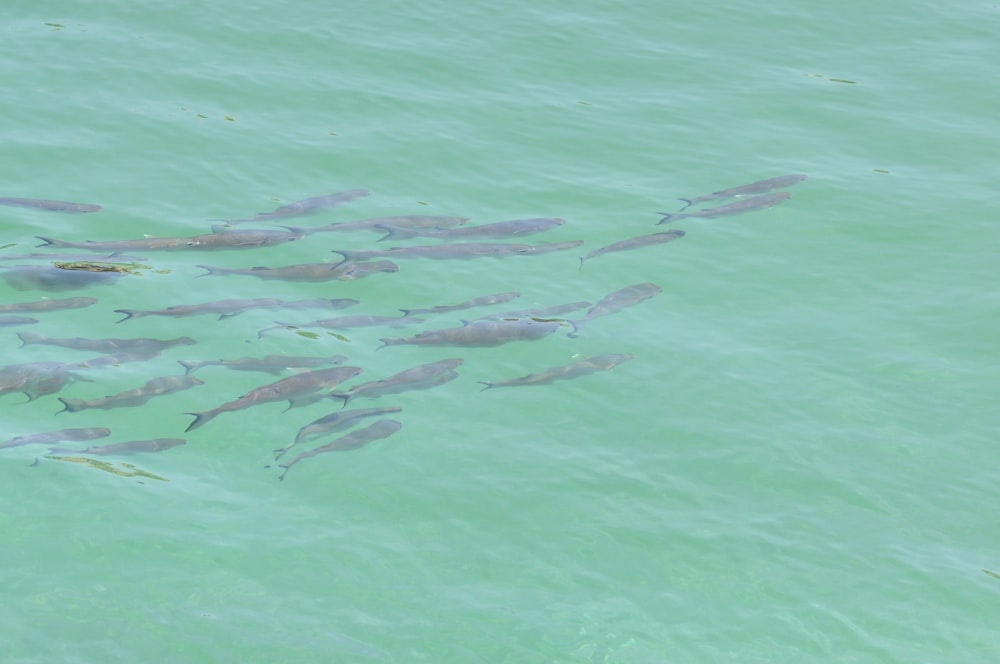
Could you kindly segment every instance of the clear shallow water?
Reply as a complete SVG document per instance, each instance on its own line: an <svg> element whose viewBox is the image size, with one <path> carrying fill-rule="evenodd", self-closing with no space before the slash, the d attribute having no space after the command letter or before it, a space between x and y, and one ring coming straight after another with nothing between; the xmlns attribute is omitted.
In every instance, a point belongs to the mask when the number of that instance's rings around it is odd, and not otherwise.
<svg viewBox="0 0 1000 664"><path fill-rule="evenodd" d="M268 354L344 353L372 379L444 357L464 357L460 378L443 386L357 405L400 405L401 433L355 452L323 455L298 464L280 484L270 454L327 407L282 411L278 403L224 415L190 434L186 447L118 460L170 481L116 475L78 464L35 459L45 447L3 450L7 497L2 508L5 661L148 659L175 661L792 662L990 661L1000 648L989 615L999 590L995 504L999 476L993 465L996 296L991 290L998 234L988 209L995 188L997 131L986 76L996 60L997 9L989 4L914 7L906 16L887 4L819 8L789 1L761 12L710 4L678 11L629 11L607 5L481 7L443 3L420 6L172 5L169 11L120 5L10 10L3 32L5 195L100 203L103 211L82 217L2 207L4 253L28 251L38 234L80 241L206 233L210 218L243 216L315 195L364 186L374 193L301 225L395 214L455 214L483 223L528 216L563 216L568 223L537 241L585 240L584 249L659 230L657 212L681 208L674 200L793 171L811 175L784 205L743 216L675 223L689 234L677 243L595 258L578 271L575 252L476 261L399 261L401 271L348 283L290 284L235 276L197 278L200 264L240 267L330 260L329 249L372 246L375 234L322 234L278 248L198 254L137 252L155 269L80 293L101 299L93 308L40 315L32 331L53 336L194 338L199 344L89 375L59 395L91 399L179 370L175 361ZM386 314L514 289L523 296L501 310L588 300L645 280L664 287L660 296L590 324L582 335L483 349L377 347L379 337L412 335L416 328L351 330L345 337L255 334L288 315L256 310L231 318L140 319L119 324L114 309L157 307L232 297L354 297L363 303L350 313ZM0 416L10 436L73 426L109 426L115 441L182 435L192 412L213 407L274 378L203 368L204 385L134 408L61 414L55 398L0 397ZM637 357L613 371L545 386L479 392L477 381L509 378L600 352L631 352ZM4 362L88 359L92 353L18 344L13 327L3 329ZM55 296L0 285L2 303ZM474 313L441 316L441 327ZM326 314L295 311L300 322Z"/></svg>

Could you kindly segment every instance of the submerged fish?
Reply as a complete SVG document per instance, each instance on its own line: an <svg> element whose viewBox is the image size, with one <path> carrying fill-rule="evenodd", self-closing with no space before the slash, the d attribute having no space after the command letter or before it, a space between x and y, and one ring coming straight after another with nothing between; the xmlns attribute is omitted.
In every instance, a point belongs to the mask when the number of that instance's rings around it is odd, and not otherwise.
<svg viewBox="0 0 1000 664"><path fill-rule="evenodd" d="M482 317L486 319L519 318L527 317L531 318L546 319L557 318L567 313L591 306L591 303L586 301L579 301L546 307L506 312Z"/></svg>
<svg viewBox="0 0 1000 664"><path fill-rule="evenodd" d="M139 440L103 446L96 446L81 450L73 450L62 448L53 448L49 453L63 453L72 451L78 454L107 455L128 455L140 453L163 451L178 446L186 444L186 440L177 438L157 438L159 439Z"/></svg>
<svg viewBox="0 0 1000 664"><path fill-rule="evenodd" d="M333 280L350 281L379 272L397 272L399 268L396 264L386 260L369 263L356 263L345 260L338 263L303 264L281 267L226 268L203 265L196 266L208 271L206 275L237 275L252 276L263 279L304 282L316 282Z"/></svg>
<svg viewBox="0 0 1000 664"><path fill-rule="evenodd" d="M95 428L71 428L48 432L14 437L0 444L0 449L31 444L50 444L65 441L77 441L90 440L109 436L111 432L108 428Z"/></svg>
<svg viewBox="0 0 1000 664"><path fill-rule="evenodd" d="M76 412L87 409L109 409L121 407L132 407L142 405L154 397L179 391L203 384L201 380L189 374L160 377L149 380L143 386L100 398L90 400L74 399L59 397L64 406L63 410L58 412Z"/></svg>
<svg viewBox="0 0 1000 664"><path fill-rule="evenodd" d="M454 370L463 364L464 360L460 358L453 358L420 365L395 374L384 379L363 383L343 392L329 392L330 397L343 399L345 407L352 399L360 397L375 398L389 394L394 394L405 391L425 389L443 384L459 376Z"/></svg>
<svg viewBox="0 0 1000 664"><path fill-rule="evenodd" d="M390 239L396 240L423 237L447 240L473 238L492 238L515 237L539 233L564 224L566 220L559 218L530 218L526 219L512 220L474 226L467 226L451 229L424 229L406 228L389 224L379 224L375 227L387 233L379 241Z"/></svg>
<svg viewBox="0 0 1000 664"><path fill-rule="evenodd" d="M512 291L501 293L481 296L470 299L454 305L440 305L428 308L399 309L404 312L404 316L409 316L415 314L442 313L507 302L520 297L521 293Z"/></svg>
<svg viewBox="0 0 1000 664"><path fill-rule="evenodd" d="M252 309L314 308L342 308L358 304L357 300L344 298L340 299L316 299L288 302L274 298L248 298L246 299L228 299L192 305L177 305L157 310L118 309L114 312L126 314L119 322L138 317L151 316L161 316L178 317L205 314L219 314L219 320L231 317Z"/></svg>
<svg viewBox="0 0 1000 664"><path fill-rule="evenodd" d="M390 248L385 250L332 250L336 253L343 255L345 259L361 261L379 257L402 258L467 259L482 257L502 257L516 255L532 255L573 248L582 245L582 240L554 243L545 243L533 245L509 243L461 243Z"/></svg>
<svg viewBox="0 0 1000 664"><path fill-rule="evenodd" d="M195 340L189 337L181 337L169 340L161 340L149 338L139 338L119 339L115 338L101 339L88 339L79 337L71 338L53 338L29 332L20 332L16 335L22 340L22 346L32 344L52 345L80 350L89 350L104 353L135 352L141 353L160 352L170 347L195 344Z"/></svg>
<svg viewBox="0 0 1000 664"><path fill-rule="evenodd" d="M607 253L669 242L683 237L686 233L682 230L673 230L664 232L641 236L627 239L593 250L584 256L580 257L580 270L585 260Z"/></svg>
<svg viewBox="0 0 1000 664"><path fill-rule="evenodd" d="M102 209L100 205L92 204L85 204L62 201L38 199L24 198L0 197L0 205L11 206L59 212L73 214L77 214L97 212Z"/></svg>
<svg viewBox="0 0 1000 664"><path fill-rule="evenodd" d="M186 431L191 431L201 426L223 412L230 412L265 403L288 400L291 405L294 397L330 388L358 374L363 370L359 367L348 366L321 369L300 373L254 389L235 400L221 405L209 411L186 413L195 416L195 420L187 427Z"/></svg>
<svg viewBox="0 0 1000 664"><path fill-rule="evenodd" d="M402 426L398 421L389 419L381 419L369 426L349 433L327 444L300 454L288 464L279 464L286 470L279 476L279 480L283 480L289 469L302 460L325 452L355 450L369 443L389 436L400 430Z"/></svg>
<svg viewBox="0 0 1000 664"><path fill-rule="evenodd" d="M12 313L39 312L88 307L97 303L98 299L91 297L73 297L67 298L10 304L0 304L0 313Z"/></svg>
<svg viewBox="0 0 1000 664"><path fill-rule="evenodd" d="M532 373L519 378L501 381L478 381L485 386L483 390L499 387L534 385L544 384L559 380L570 379L600 371L607 371L624 362L633 359L634 355L628 353L624 354L603 354L590 357L576 362L547 369L536 373Z"/></svg>
<svg viewBox="0 0 1000 664"><path fill-rule="evenodd" d="M277 245L300 239L302 234L284 230L243 230L236 229L189 237L161 238L146 238L133 240L76 242L61 240L45 236L35 236L46 246L116 252L120 251L153 250L172 251L241 249Z"/></svg>
<svg viewBox="0 0 1000 664"><path fill-rule="evenodd" d="M662 292L662 288L655 284L649 283L642 283L629 286L607 295L587 311L581 319L574 321L568 321L573 327L573 331L567 336L576 337L581 325L595 318L611 314L652 297Z"/></svg>
<svg viewBox="0 0 1000 664"><path fill-rule="evenodd" d="M769 208L788 200L792 195L787 192L775 192L773 193L765 194L743 198L735 202L720 206L706 209L691 213L659 213L665 215L657 225L671 222L681 219L691 218L695 219L710 218L740 214L756 210Z"/></svg>
<svg viewBox="0 0 1000 664"><path fill-rule="evenodd" d="M356 409L344 411L338 411L317 419L302 427L299 431L294 441L285 446L274 451L276 460L297 444L315 440L329 433L349 427L359 420L370 417L400 412L402 409L398 407L384 407L380 408Z"/></svg>
<svg viewBox="0 0 1000 664"><path fill-rule="evenodd" d="M698 203L714 200L760 194L793 185L808 179L805 173L780 176L758 181L749 184L731 188L692 198L678 198L688 204L683 209Z"/></svg>
<svg viewBox="0 0 1000 664"><path fill-rule="evenodd" d="M360 197L368 196L371 192L364 189L355 189L327 195L307 198L278 208L271 212L258 213L250 217L239 219L223 220L232 225L245 223L283 219L314 214L324 210Z"/></svg>
<svg viewBox="0 0 1000 664"><path fill-rule="evenodd" d="M0 327L9 326L14 326L38 323L38 319L25 316L7 315L0 315Z"/></svg>
<svg viewBox="0 0 1000 664"><path fill-rule="evenodd" d="M111 271L101 272L62 269L53 265L17 265L4 268L4 272L0 276L12 287L18 290L42 290L52 292L82 289L100 285L109 285L115 283L125 273Z"/></svg>
<svg viewBox="0 0 1000 664"><path fill-rule="evenodd" d="M534 318L505 318L503 319L482 319L466 322L460 327L422 332L414 337L406 338L382 338L382 345L375 350L394 345L422 345L491 347L518 340L536 340L553 333L566 322L560 320L550 320Z"/></svg>
<svg viewBox="0 0 1000 664"><path fill-rule="evenodd" d="M428 229L443 229L463 225L470 219L465 217L441 216L426 216L412 215L410 216L399 216L372 218L346 222L340 222L312 228L285 227L290 230L308 235L323 232L339 232L372 229L377 230L379 226L388 225L399 228Z"/></svg>
<svg viewBox="0 0 1000 664"><path fill-rule="evenodd" d="M8 393L23 392L31 401L41 396L57 392L72 381L82 379L72 371L80 365L49 361L39 361L27 363L11 365L0 368L0 396Z"/></svg>
<svg viewBox="0 0 1000 664"><path fill-rule="evenodd" d="M262 372L278 375L288 368L317 368L341 363L347 360L347 356L337 355L325 357L301 357L277 355L270 355L260 358L247 357L231 360L177 361L189 373L206 366L219 366L234 370Z"/></svg>
<svg viewBox="0 0 1000 664"><path fill-rule="evenodd" d="M395 327L401 325L423 322L423 319L403 316L352 315L318 320L300 324L275 321L276 325L272 327L263 329L258 332L259 339L269 332L280 329L303 329L314 328L340 330L386 325Z"/></svg>

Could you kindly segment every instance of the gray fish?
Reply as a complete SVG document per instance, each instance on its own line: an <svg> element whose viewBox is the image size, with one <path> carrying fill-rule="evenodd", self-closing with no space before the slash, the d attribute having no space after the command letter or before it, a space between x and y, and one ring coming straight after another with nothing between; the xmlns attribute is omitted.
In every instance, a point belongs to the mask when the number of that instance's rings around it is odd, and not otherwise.
<svg viewBox="0 0 1000 664"><path fill-rule="evenodd" d="M486 319L513 318L521 318L526 317L544 319L557 318L567 313L591 306L591 303L586 301L577 301L548 307L538 308L516 311L505 312L484 317Z"/></svg>
<svg viewBox="0 0 1000 664"><path fill-rule="evenodd" d="M79 454L104 455L129 455L140 453L163 451L178 446L186 444L186 440L177 438L160 438L154 439L133 441L103 446L96 446L81 450L74 450L63 448L54 448L50 450L50 454L72 452Z"/></svg>
<svg viewBox="0 0 1000 664"><path fill-rule="evenodd" d="M532 255L573 248L581 245L583 240L538 244L534 245L510 243L461 243L390 248L385 250L332 250L348 259L360 261L378 257L403 258L468 259L482 257L502 257L516 255Z"/></svg>
<svg viewBox="0 0 1000 664"><path fill-rule="evenodd" d="M327 444L300 454L288 464L280 464L280 467L285 468L284 472L279 476L279 480L283 480L289 469L302 460L325 452L355 450L369 443L389 436L400 430L402 426L398 421L389 419L381 419L369 426L349 433Z"/></svg>
<svg viewBox="0 0 1000 664"><path fill-rule="evenodd" d="M584 256L580 257L580 270L585 260L610 252L633 249L641 247L669 242L683 237L686 233L682 230L673 230L669 231L631 238L624 240L593 250Z"/></svg>
<svg viewBox="0 0 1000 664"><path fill-rule="evenodd" d="M16 265L3 268L4 272L0 276L12 287L17 290L42 290L50 292L57 292L89 288L100 285L110 285L122 278L127 273L115 271L99 271L63 269L53 265Z"/></svg>
<svg viewBox="0 0 1000 664"><path fill-rule="evenodd" d="M53 200L22 198L0 197L0 205L37 209L73 214L91 213L96 212L102 209L100 205L92 204L85 204Z"/></svg>
<svg viewBox="0 0 1000 664"><path fill-rule="evenodd" d="M740 214L756 210L769 208L788 200L792 195L787 192L775 192L743 198L735 202L720 206L697 211L693 213L658 213L665 216L657 225L687 218L698 219L734 215Z"/></svg>
<svg viewBox="0 0 1000 664"><path fill-rule="evenodd" d="M347 308L361 303L358 300L350 298L313 298L302 300L282 302L281 309L328 309L335 310Z"/></svg>
<svg viewBox="0 0 1000 664"><path fill-rule="evenodd" d="M139 347L138 349L117 353L110 353L79 363L79 366L83 368L102 368L110 366L119 366L124 363L150 360L160 355L163 350L153 347L145 348Z"/></svg>
<svg viewBox="0 0 1000 664"><path fill-rule="evenodd" d="M29 402L41 396L57 392L72 381L82 379L77 375L72 373L72 369L80 367L78 365L48 361L40 361L20 364L10 365L0 368L0 396L8 393L23 392L28 398Z"/></svg>
<svg viewBox="0 0 1000 664"><path fill-rule="evenodd" d="M133 352L159 352L175 346L195 344L195 340L189 337L181 337L170 340L160 340L149 338L109 339L87 339L79 337L71 338L53 338L29 332L20 332L16 335L21 339L22 345L37 344L51 345L81 350L89 350L104 353Z"/></svg>
<svg viewBox="0 0 1000 664"><path fill-rule="evenodd" d="M109 436L111 432L109 428L69 428L56 431L14 437L0 444L0 449L31 444L50 444L65 441L77 441L90 440Z"/></svg>
<svg viewBox="0 0 1000 664"><path fill-rule="evenodd" d="M316 368L336 364L340 364L348 359L345 355L336 355L325 357L301 357L278 355L269 355L259 358L247 357L231 360L177 361L189 373L206 366L219 366L234 370L261 372L279 375L286 369L293 368Z"/></svg>
<svg viewBox="0 0 1000 664"><path fill-rule="evenodd" d="M223 412L231 412L264 403L289 400L289 404L294 397L330 388L357 375L363 370L359 367L343 366L303 372L254 389L235 400L221 405L209 411L186 413L195 416L195 420L187 427L186 431L191 431L201 426Z"/></svg>
<svg viewBox="0 0 1000 664"><path fill-rule="evenodd" d="M390 239L396 240L423 237L447 240L473 238L498 238L522 236L539 233L565 224L565 220L560 218L530 218L449 229L425 229L405 228L388 224L379 224L375 227L387 233L379 241Z"/></svg>
<svg viewBox="0 0 1000 664"><path fill-rule="evenodd" d="M281 329L303 329L314 328L339 330L386 325L395 327L401 325L423 322L423 319L400 316L353 315L317 320L300 324L275 321L276 326L263 329L258 332L259 339L269 332Z"/></svg>
<svg viewBox="0 0 1000 664"><path fill-rule="evenodd" d="M415 314L442 313L507 302L520 297L521 293L512 291L476 297L453 305L443 305L427 308L399 309L404 312L404 316L409 316Z"/></svg>
<svg viewBox="0 0 1000 664"><path fill-rule="evenodd" d="M425 389L439 385L459 377L455 369L463 364L464 360L460 358L453 358L420 365L395 374L384 379L363 383L342 392L329 392L330 397L342 399L345 406L353 399L358 397L375 398L389 394L394 394L405 391Z"/></svg>
<svg viewBox="0 0 1000 664"><path fill-rule="evenodd" d="M142 386L115 394L92 400L73 399L58 397L65 407L61 412L76 412L87 409L109 409L121 407L132 407L144 404L154 397L179 391L203 384L202 380L187 374L153 378Z"/></svg>
<svg viewBox="0 0 1000 664"><path fill-rule="evenodd" d="M219 314L219 320L235 316L245 311L253 309L318 308L329 308L334 309L347 307L358 303L357 300L344 298L338 299L314 299L289 302L273 298L254 298L250 299L228 299L192 305L177 305L158 310L118 309L114 312L126 314L124 318L117 322L122 322L136 317L151 316L163 316L178 317L205 314Z"/></svg>
<svg viewBox="0 0 1000 664"><path fill-rule="evenodd" d="M633 354L604 354L594 356L572 363L547 369L540 372L528 374L522 377L503 381L478 381L485 386L483 390L498 387L533 385L544 384L559 380L570 379L600 371L609 370L626 361L633 359Z"/></svg>
<svg viewBox="0 0 1000 664"><path fill-rule="evenodd" d="M649 283L642 283L629 286L607 295L587 311L581 319L574 321L568 321L573 327L573 331L567 336L576 337L581 325L597 317L608 315L652 297L662 292L662 288L655 284Z"/></svg>
<svg viewBox="0 0 1000 664"><path fill-rule="evenodd" d="M363 189L355 189L327 195L307 198L278 208L271 212L263 212L241 219L223 220L232 225L245 223L283 219L314 214L321 211L358 198L370 195L370 191Z"/></svg>
<svg viewBox="0 0 1000 664"><path fill-rule="evenodd" d="M237 275L252 276L263 279L303 282L316 282L333 280L350 281L378 272L397 272L399 268L396 264L386 260L363 264L344 261L334 263L301 264L275 268L266 267L240 268L226 268L203 265L196 266L208 271L206 275Z"/></svg>
<svg viewBox="0 0 1000 664"><path fill-rule="evenodd" d="M56 299L10 304L0 304L0 313L31 313L87 307L97 303L98 299L91 297L73 297L69 298Z"/></svg>
<svg viewBox="0 0 1000 664"><path fill-rule="evenodd" d="M38 319L25 316L7 315L0 315L0 327L9 326L14 326L38 323Z"/></svg>
<svg viewBox="0 0 1000 664"><path fill-rule="evenodd" d="M242 249L277 245L300 239L302 234L284 230L243 230L235 229L222 232L216 232L197 236L168 238L147 238L131 240L74 242L56 239L45 236L35 236L44 242L39 246L48 246L113 252L122 251L151 250L173 251Z"/></svg>
<svg viewBox="0 0 1000 664"><path fill-rule="evenodd" d="M731 188L692 198L682 198L678 199L688 204L682 210L695 204L713 200L745 196L764 193L796 184L807 179L806 173L780 176L758 181L749 184Z"/></svg>
<svg viewBox="0 0 1000 664"><path fill-rule="evenodd" d="M449 346L490 347L518 340L530 340L539 339L554 332L566 322L559 320L550 320L534 318L507 318L503 319L482 319L466 322L460 327L422 332L414 337L406 338L382 338L382 345L375 350L394 345L426 345Z"/></svg>
<svg viewBox="0 0 1000 664"><path fill-rule="evenodd" d="M426 216L412 215L410 216L396 216L364 219L354 221L333 223L323 226L311 228L285 227L294 232L300 232L305 235L324 232L338 232L373 229L377 231L379 226L388 225L400 228L429 229L445 229L464 224L470 219L466 217L440 216Z"/></svg>
<svg viewBox="0 0 1000 664"><path fill-rule="evenodd" d="M293 442L274 451L276 460L297 444L315 440L329 433L347 428L359 420L369 417L401 412L401 408L393 406L380 408L356 409L335 412L317 419L301 428Z"/></svg>

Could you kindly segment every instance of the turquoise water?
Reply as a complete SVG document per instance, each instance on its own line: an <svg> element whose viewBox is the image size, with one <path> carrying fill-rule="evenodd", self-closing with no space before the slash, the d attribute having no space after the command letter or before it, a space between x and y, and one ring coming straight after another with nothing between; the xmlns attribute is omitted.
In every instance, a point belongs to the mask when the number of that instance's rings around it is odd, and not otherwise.
<svg viewBox="0 0 1000 664"><path fill-rule="evenodd" d="M57 337L192 337L199 342L148 361L82 373L59 396L94 399L179 371L176 361L279 354L347 354L373 380L430 360L464 358L459 380L356 405L398 405L403 428L395 437L297 464L282 483L272 453L329 404L282 412L280 403L225 414L185 435L191 416L275 379L265 374L202 368L205 384L137 407L55 414L56 396L0 395L3 438L63 428L108 426L111 442L186 435L186 446L143 456L97 458L123 473L123 462L155 477L102 472L101 467L46 459L47 447L17 447L0 451L6 497L0 510L4 662L993 662L1000 655L993 610L1000 595L997 517L999 478L992 452L1000 420L993 407L1000 372L993 356L1000 301L992 288L1000 234L988 206L996 192L999 132L990 82L1000 11L992 4L785 3L761 7L702 2L693 8L625 7L616 3L194 3L149 7L112 2L8 8L0 31L1 79L5 82L1 195L102 204L92 216L0 207L3 255L33 251L37 234L75 241L194 235L209 231L210 219L242 217L308 197L365 187L373 194L322 214L290 221L305 227L384 215L433 214L471 216L474 224L533 216L564 216L566 225L525 242L585 240L585 250L630 237L681 227L680 242L597 257L578 270L577 252L469 261L399 260L400 270L352 282L274 283L245 276L201 277L200 264L243 268L334 260L333 248L370 248L378 236L326 233L278 247L225 252L134 252L152 267L114 283L59 294L0 285L0 303L89 294L100 302L86 309L38 314L38 325L2 329L4 363L87 360L95 353L18 342L16 331ZM392 347L375 351L380 337L408 336L423 328L373 328L307 337L287 330L257 339L276 320L308 321L328 313L252 311L218 322L213 316L117 322L116 308L151 309L228 298L354 297L362 303L342 313L393 315L398 309L449 304L487 293L521 291L521 298L490 309L428 317L429 329L479 314L597 299L630 284L652 282L664 289L651 299L588 324L579 338L552 337L491 348ZM762 212L654 226L685 197L787 173L809 173L788 202ZM611 371L544 386L481 391L476 381L508 379L605 351L636 357Z"/></svg>

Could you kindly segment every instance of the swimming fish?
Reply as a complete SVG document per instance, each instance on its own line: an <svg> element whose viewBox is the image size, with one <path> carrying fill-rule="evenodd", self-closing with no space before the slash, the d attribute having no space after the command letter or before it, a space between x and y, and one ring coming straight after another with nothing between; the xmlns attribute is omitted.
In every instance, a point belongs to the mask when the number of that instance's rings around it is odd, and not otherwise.
<svg viewBox="0 0 1000 664"><path fill-rule="evenodd" d="M682 210L695 204L707 201L765 193L777 189L793 185L809 178L805 173L780 176L758 181L749 184L731 188L692 198L682 198L678 199L688 204Z"/></svg>
<svg viewBox="0 0 1000 664"><path fill-rule="evenodd" d="M75 441L90 440L109 436L111 432L108 428L91 427L93 428L71 428L48 432L14 437L0 444L0 449L31 444L50 444L65 441Z"/></svg>
<svg viewBox="0 0 1000 664"><path fill-rule="evenodd" d="M443 229L463 225L470 219L466 217L409 215L407 216L397 216L373 218L344 222L338 222L322 226L309 228L290 227L286 226L288 230L308 235L324 232L340 232L372 229L377 230L380 225L388 225L400 228L427 229Z"/></svg>
<svg viewBox="0 0 1000 664"><path fill-rule="evenodd" d="M26 316L6 315L0 315L0 327L9 326L13 326L31 324L39 323L38 319Z"/></svg>
<svg viewBox="0 0 1000 664"><path fill-rule="evenodd" d="M371 192L364 189L355 189L327 195L307 198L290 204L279 207L273 211L258 213L252 216L240 219L223 220L232 225L254 222L267 221L314 214L324 210L360 197L368 196Z"/></svg>
<svg viewBox="0 0 1000 664"><path fill-rule="evenodd" d="M89 350L104 353L131 352L159 352L175 346L191 345L197 342L193 339L185 336L169 340L161 340L149 338L136 338L120 339L116 338L98 339L88 339L79 337L71 338L52 338L39 334L27 332L20 332L16 335L22 340L22 346L33 344L51 345L80 350Z"/></svg>
<svg viewBox="0 0 1000 664"><path fill-rule="evenodd" d="M536 340L553 333L566 322L559 320L552 320L533 318L506 318L502 319L481 319L465 322L463 326L422 332L411 338L381 338L382 344L375 350L394 345L428 345L451 346L490 347L518 340Z"/></svg>
<svg viewBox="0 0 1000 664"><path fill-rule="evenodd" d="M64 406L63 410L58 412L76 412L87 409L109 409L121 407L132 407L142 405L154 397L179 391L203 384L202 380L187 374L154 378L148 381L143 386L100 398L90 400L74 399L59 397Z"/></svg>
<svg viewBox="0 0 1000 664"><path fill-rule="evenodd" d="M100 205L92 204L85 204L62 201L38 199L24 198L0 197L0 205L37 209L73 214L91 213L96 212L102 209Z"/></svg>
<svg viewBox="0 0 1000 664"><path fill-rule="evenodd" d="M584 256L580 257L580 270L585 260L607 253L638 248L655 244L660 244L672 241L683 237L686 233L682 230L673 230L664 232L635 237L624 240L593 250Z"/></svg>
<svg viewBox="0 0 1000 664"><path fill-rule="evenodd" d="M570 379L600 371L607 371L624 362L635 358L632 354L627 353L623 354L604 354L592 356L576 362L547 369L536 373L532 373L519 378L501 381L478 381L485 386L483 390L499 387L537 385L548 383L559 380Z"/></svg>
<svg viewBox="0 0 1000 664"><path fill-rule="evenodd" d="M410 316L414 314L442 313L507 302L520 297L520 292L511 291L507 292L475 297L457 304L451 305L439 305L434 307L426 308L399 309L404 312L404 316Z"/></svg>
<svg viewBox="0 0 1000 664"><path fill-rule="evenodd" d="M191 431L201 426L223 412L231 412L264 403L287 400L291 403L294 397L332 387L359 374L363 370L359 367L349 366L341 366L300 373L254 389L235 400L221 405L209 411L186 413L195 416L195 420L187 427L186 431Z"/></svg>
<svg viewBox="0 0 1000 664"><path fill-rule="evenodd" d="M359 261L380 257L401 258L468 259L482 257L502 257L516 255L532 255L573 248L582 244L583 240L537 244L533 245L509 243L471 243L473 242L403 247L395 247L384 250L332 250L342 255L348 260Z"/></svg>
<svg viewBox="0 0 1000 664"><path fill-rule="evenodd" d="M26 363L10 365L0 368L0 396L8 393L23 392L28 398L29 402L41 396L57 392L74 380L83 380L71 371L80 365L49 361L38 361Z"/></svg>
<svg viewBox="0 0 1000 664"><path fill-rule="evenodd" d="M352 400L359 397L376 398L389 394L394 394L405 391L425 389L436 386L457 378L458 374L454 370L463 364L464 360L460 358L453 358L420 365L397 373L384 379L363 383L355 386L346 391L328 393L330 397L342 399L345 406Z"/></svg>
<svg viewBox="0 0 1000 664"><path fill-rule="evenodd" d="M276 460L297 444L315 440L329 433L349 427L359 420L370 417L401 412L401 407L388 407L345 410L347 411L338 411L317 419L302 427L296 436L295 440L284 447L274 451Z"/></svg>
<svg viewBox="0 0 1000 664"><path fill-rule="evenodd" d="M48 246L114 252L122 251L153 250L172 251L241 249L279 245L302 238L302 234L288 231L254 229L248 230L235 229L189 237L157 238L145 238L132 240L75 242L57 239L45 236L35 236L44 242L39 246Z"/></svg>
<svg viewBox="0 0 1000 664"><path fill-rule="evenodd" d="M125 314L125 317L116 322L121 322L134 318L148 316L161 316L178 317L205 314L219 314L219 320L235 316L250 309L317 308L343 308L358 304L358 300L346 298L334 299L312 299L288 302L274 298L246 298L244 299L227 299L192 305L177 305L157 310L116 309L115 312Z"/></svg>
<svg viewBox="0 0 1000 664"><path fill-rule="evenodd" d="M345 260L338 263L325 263L301 264L275 268L265 267L241 268L226 268L203 265L197 265L208 273L202 276L241 275L267 279L302 282L316 282L333 280L350 281L379 272L395 272L399 270L398 265L388 260L375 261L370 263L356 263Z"/></svg>
<svg viewBox="0 0 1000 664"><path fill-rule="evenodd" d="M14 313L41 312L58 310L87 307L97 303L98 299L91 297L73 297L66 298L36 301L12 304L0 304L0 313Z"/></svg>
<svg viewBox="0 0 1000 664"><path fill-rule="evenodd" d="M691 213L658 213L665 215L658 225L688 218L696 219L735 215L761 209L769 208L788 200L792 195L787 192L774 192L772 193L759 195L743 198L735 202L720 206L706 209Z"/></svg>
<svg viewBox="0 0 1000 664"><path fill-rule="evenodd" d="M219 366L234 370L262 372L279 375L287 368L316 368L336 364L340 364L348 359L345 355L335 355L323 357L301 357L272 354L259 358L246 357L233 360L213 360L191 361L178 360L179 364L185 368L187 374L200 368L208 366Z"/></svg>
<svg viewBox="0 0 1000 664"><path fill-rule="evenodd" d="M50 292L57 292L89 288L100 285L109 285L114 283L119 279L124 276L124 272L107 271L97 272L85 270L70 270L51 265L16 265L8 267L4 267L1 276L12 288L19 290L42 290Z"/></svg>
<svg viewBox="0 0 1000 664"><path fill-rule="evenodd" d="M539 233L565 224L565 220L560 218L530 218L448 229L427 229L405 228L388 224L377 224L377 228L387 233L377 241L389 239L395 240L422 237L446 240L473 238L492 238L515 237Z"/></svg>
<svg viewBox="0 0 1000 664"><path fill-rule="evenodd" d="M581 325L598 317L608 315L652 297L662 292L662 288L655 284L649 283L642 283L629 286L609 294L588 310L580 320L568 321L573 327L573 331L567 335L570 337L576 337Z"/></svg>
<svg viewBox="0 0 1000 664"><path fill-rule="evenodd" d="M284 470L278 479L283 480L289 469L302 460L325 452L355 450L373 441L385 438L399 431L403 427L398 421L389 419L381 419L369 426L349 433L327 444L300 454L288 464L279 464Z"/></svg>
<svg viewBox="0 0 1000 664"><path fill-rule="evenodd" d="M258 338L262 338L266 334L277 329L303 329L314 328L340 330L386 325L395 327L401 325L423 322L423 319L414 317L396 316L350 315L318 320L300 324L275 321L276 325L272 327L263 329L258 332Z"/></svg>

